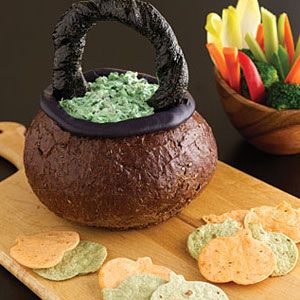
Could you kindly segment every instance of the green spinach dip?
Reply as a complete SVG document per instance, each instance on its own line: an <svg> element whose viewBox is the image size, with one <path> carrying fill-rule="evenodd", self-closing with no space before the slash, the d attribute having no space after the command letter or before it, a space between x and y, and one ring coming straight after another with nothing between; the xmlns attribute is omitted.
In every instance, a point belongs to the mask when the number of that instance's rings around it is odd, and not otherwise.
<svg viewBox="0 0 300 300"><path fill-rule="evenodd" d="M129 71L127 73L121 74L115 72L110 73L108 77L104 76L98 77L95 82L89 83L89 91L82 97L77 97L68 100L64 99L59 102L61 107L71 116L78 119L88 120L97 123L117 122L147 116L154 114L154 109L147 104L147 100L151 98L158 88L158 84L149 84L145 78L139 79L138 77L138 73Z"/></svg>

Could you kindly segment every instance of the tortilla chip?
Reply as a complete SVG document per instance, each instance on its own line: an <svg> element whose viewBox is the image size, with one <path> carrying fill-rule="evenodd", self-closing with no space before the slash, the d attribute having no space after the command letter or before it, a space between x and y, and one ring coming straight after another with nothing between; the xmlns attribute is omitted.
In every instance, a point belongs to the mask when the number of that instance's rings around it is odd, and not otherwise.
<svg viewBox="0 0 300 300"><path fill-rule="evenodd" d="M243 285L247 285L257 283L269 277L274 271L276 267L276 258L272 250L262 242L254 239L249 231L250 230L241 230L235 237L222 237L211 240L200 253L198 263L199 269L202 275L209 281L219 283L234 282Z"/></svg>
<svg viewBox="0 0 300 300"><path fill-rule="evenodd" d="M291 205L286 202L284 202L276 207L266 206L257 207L250 210L246 216L244 222L246 229L250 223L261 223L265 231L282 233L293 239L296 243L300 242L300 211L297 209L293 209Z"/></svg>
<svg viewBox="0 0 300 300"><path fill-rule="evenodd" d="M148 274L138 274L126 278L117 288L106 288L102 290L102 294L103 300L132 300L136 299L141 300L149 300L154 291L160 286L167 282L159 277L154 275Z"/></svg>
<svg viewBox="0 0 300 300"><path fill-rule="evenodd" d="M213 214L205 216L202 217L205 223L210 224L224 223L227 219L231 219L239 223L241 225L239 226L244 226L244 219L246 215L248 212L248 210L232 210L231 212L225 213L221 215L215 215Z"/></svg>
<svg viewBox="0 0 300 300"><path fill-rule="evenodd" d="M223 223L219 224L207 224L201 227L200 227L190 234L188 238L187 245L189 252L192 257L197 260L201 251L206 244L211 240L218 237L225 237L232 236L236 235L241 228L239 224L231 219L226 219Z"/></svg>
<svg viewBox="0 0 300 300"><path fill-rule="evenodd" d="M176 299L203 300L228 300L227 295L219 288L211 284L205 282L195 281L186 281L182 275L176 275L175 273L171 275L170 282L169 282L158 287L151 296L150 300L172 300Z"/></svg>
<svg viewBox="0 0 300 300"><path fill-rule="evenodd" d="M95 272L99 270L105 260L107 256L107 251L105 247L100 244L92 242L86 241L82 241L76 248L72 250L67 252L64 256L61 262L55 266L51 268L43 269L34 269L33 271L42 277L51 280L56 281L60 281L69 279L74 277L78 275L82 275Z"/></svg>
<svg viewBox="0 0 300 300"><path fill-rule="evenodd" d="M258 240L263 242L271 248L276 257L276 267L274 271L271 276L273 277L286 275L292 270L293 270L296 265L298 258L298 249L294 241L285 235L281 233L268 232L264 231L261 224L249 224L250 229L253 237Z"/></svg>
<svg viewBox="0 0 300 300"><path fill-rule="evenodd" d="M166 281L168 281L170 277L171 270L163 266L153 264L151 258L147 257L143 257L145 258L140 258L136 261L126 258L118 258L111 260L104 265L101 269L99 273L99 284L101 288L115 288L123 281L128 277L134 275L143 273L147 274L151 274L159 277Z"/></svg>
<svg viewBox="0 0 300 300"><path fill-rule="evenodd" d="M62 259L66 251L72 250L78 245L80 238L78 233L71 231L52 231L48 232L32 235L28 236L19 236L16 240L16 244L10 250L10 255L19 263L24 266L31 268L49 268L54 266L58 264Z"/></svg>

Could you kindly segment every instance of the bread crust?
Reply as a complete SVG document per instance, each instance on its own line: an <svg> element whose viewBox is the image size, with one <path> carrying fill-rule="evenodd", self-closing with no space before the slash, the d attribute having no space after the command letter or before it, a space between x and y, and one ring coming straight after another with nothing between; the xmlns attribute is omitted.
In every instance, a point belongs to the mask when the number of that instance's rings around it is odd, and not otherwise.
<svg viewBox="0 0 300 300"><path fill-rule="evenodd" d="M187 121L175 129L137 136L117 139L80 137L63 130L50 118L44 112L39 111L28 130L26 136L24 159L26 174L33 191L44 205L57 215L68 220L81 224L119 230L124 230L148 227L165 221L178 213L190 203L196 196L209 182L215 170L217 159L217 146L211 129L207 123L197 112Z"/></svg>

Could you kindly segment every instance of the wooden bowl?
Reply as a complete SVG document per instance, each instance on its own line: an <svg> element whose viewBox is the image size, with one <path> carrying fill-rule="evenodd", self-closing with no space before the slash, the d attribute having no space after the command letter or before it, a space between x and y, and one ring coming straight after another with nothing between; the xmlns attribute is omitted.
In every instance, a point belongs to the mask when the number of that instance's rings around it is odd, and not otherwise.
<svg viewBox="0 0 300 300"><path fill-rule="evenodd" d="M261 104L256 103L242 96L233 90L222 78L217 70L215 70L215 78L218 92L224 108L232 124L242 135L246 140L257 148L268 153L279 155L288 155L300 153L300 110L285 110L279 111Z"/></svg>

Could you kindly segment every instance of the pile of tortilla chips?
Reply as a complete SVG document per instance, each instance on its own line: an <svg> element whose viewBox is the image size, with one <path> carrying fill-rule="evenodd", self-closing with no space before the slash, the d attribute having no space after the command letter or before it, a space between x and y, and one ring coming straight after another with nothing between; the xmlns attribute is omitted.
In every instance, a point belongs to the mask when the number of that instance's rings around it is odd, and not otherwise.
<svg viewBox="0 0 300 300"><path fill-rule="evenodd" d="M53 231L27 236L21 236L16 239L16 244L10 249L10 255L18 262L22 265L32 269L37 274L49 280L60 281L72 278L78 275L82 275L95 272L100 269L107 256L107 251L105 247L97 243L86 241L80 241L80 237L77 232L69 231Z"/></svg>
<svg viewBox="0 0 300 300"><path fill-rule="evenodd" d="M234 282L238 284L247 285L257 283L262 281L269 277L282 276L287 274L293 270L297 263L298 259L298 249L296 243L300 243L300 210L294 208L289 204L284 202L275 207L267 206L258 207L248 210L237 210L229 212L219 216L215 215L204 216L203 219L206 224L191 233L187 242L188 249L192 257L198 260L198 266L201 274L208 280L212 282L219 283Z"/></svg>
<svg viewBox="0 0 300 300"><path fill-rule="evenodd" d="M185 280L183 276L177 275L169 269L163 266L154 265L149 257L140 258L136 261L125 258L116 258L106 263L101 269L99 273L99 283L102 290L102 296L103 300L130 300L134 299L145 300L172 300L176 299L219 300L228 300L226 294L219 288L211 284L203 282L190 282Z"/></svg>

